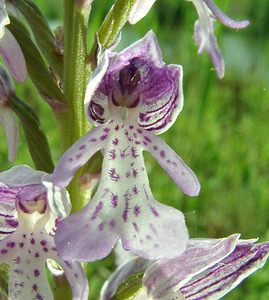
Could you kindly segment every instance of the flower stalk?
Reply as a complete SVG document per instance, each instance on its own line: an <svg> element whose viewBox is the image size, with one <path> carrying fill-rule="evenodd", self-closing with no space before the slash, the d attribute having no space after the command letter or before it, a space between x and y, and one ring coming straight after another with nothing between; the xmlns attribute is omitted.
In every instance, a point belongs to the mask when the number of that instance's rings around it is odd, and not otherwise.
<svg viewBox="0 0 269 300"><path fill-rule="evenodd" d="M64 32L65 36L64 41L64 95L67 100L68 110L64 112L64 117L60 118L64 123L62 127L65 139L62 142L63 150L65 150L90 129L85 115L83 102L86 86L88 71L85 63L85 59L87 54L87 36L89 12L84 9L83 10L71 0L64 0ZM73 211L76 211L84 205L86 196L84 192L81 189L81 185L79 182L79 178L82 173L81 169L75 177L69 187L69 190L72 203Z"/></svg>

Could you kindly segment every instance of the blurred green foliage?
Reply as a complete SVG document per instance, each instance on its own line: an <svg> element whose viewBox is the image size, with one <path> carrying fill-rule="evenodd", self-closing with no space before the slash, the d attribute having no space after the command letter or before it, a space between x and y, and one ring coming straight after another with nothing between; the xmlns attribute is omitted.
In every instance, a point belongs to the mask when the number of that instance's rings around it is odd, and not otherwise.
<svg viewBox="0 0 269 300"><path fill-rule="evenodd" d="M184 211L191 237L221 237L236 232L242 233L242 238L260 237L261 242L269 238L269 142L268 138L269 122L269 37L268 33L269 17L269 2L265 0L254 1L250 0L235 0L215 1L219 6L232 17L240 19L247 18L252 24L246 29L238 31L225 28L216 23L216 31L226 64L226 74L222 81L218 80L207 55L198 56L193 40L193 25L197 16L192 4L186 1L172 0L159 0L154 6L149 15L135 26L126 25L119 48L123 48L143 36L151 27L156 34L163 52L164 61L168 63L182 64L184 69L184 84L185 106L174 126L162 136L172 148L176 150L199 177L202 187L200 195L192 199L184 196L172 181L149 155L145 154L150 177L152 190L158 200ZM55 119L48 106L38 95L32 84L28 81L26 85L17 87L18 95L32 106L40 117L42 126L47 134L55 161L59 158L59 143ZM233 300L260 300L269 299L269 263L265 268L244 282L240 287L224 298ZM87 268L90 281L91 299L97 299L101 284L109 276L113 266L113 254L102 262L91 263ZM109 0L97 1L93 5L89 28L89 44L93 43L93 37L113 1ZM60 1L48 0L36 0L53 28L61 24L62 10ZM0 148L0 169L4 170L12 165L7 162L7 150L3 130L0 128L0 137L2 141ZM17 163L24 163L32 165L21 129L21 135Z"/></svg>

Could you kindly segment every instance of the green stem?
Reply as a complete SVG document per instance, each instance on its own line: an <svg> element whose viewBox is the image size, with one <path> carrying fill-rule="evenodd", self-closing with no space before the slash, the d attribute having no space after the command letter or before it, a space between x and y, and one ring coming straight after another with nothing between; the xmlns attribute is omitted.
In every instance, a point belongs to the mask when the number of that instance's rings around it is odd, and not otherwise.
<svg viewBox="0 0 269 300"><path fill-rule="evenodd" d="M61 122L62 124L62 134L64 137L62 144L64 151L68 148L90 129L84 111L84 98L88 74L86 64L85 62L87 53L87 34L89 10L82 10L76 5L74 0L64 0L64 30L65 36L64 59L64 95L68 105L68 110L62 114ZM69 191L73 209L74 212L82 208L86 201L86 196L79 179L82 172L81 169L76 175L69 187Z"/></svg>

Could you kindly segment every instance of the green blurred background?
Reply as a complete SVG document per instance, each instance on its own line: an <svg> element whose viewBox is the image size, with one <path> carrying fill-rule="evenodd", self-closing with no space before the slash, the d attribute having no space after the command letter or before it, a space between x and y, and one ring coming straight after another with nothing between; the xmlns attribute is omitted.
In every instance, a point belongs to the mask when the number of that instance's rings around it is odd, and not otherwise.
<svg viewBox="0 0 269 300"><path fill-rule="evenodd" d="M123 48L144 35L149 29L153 29L159 40L165 62L184 65L184 84L185 106L174 126L162 136L172 148L176 150L199 177L202 187L200 195L192 199L185 197L172 181L149 155L145 154L153 192L158 200L184 211L191 237L222 237L239 231L243 238L260 237L261 242L269 239L269 142L268 138L269 124L269 4L269 0L231 0L215 1L223 10L236 19L250 19L251 25L246 29L236 31L217 24L216 31L226 64L226 73L224 79L219 81L207 55L198 56L196 47L193 40L193 24L197 17L195 9L191 3L181 0L158 0L149 15L135 26L126 25L119 48ZM17 86L19 96L33 106L40 118L42 126L47 134L55 162L59 156L58 131L54 117L47 104L43 102L29 80L25 86ZM264 300L269 299L269 263L265 268L256 273L224 298L229 299ZM101 284L111 273L113 266L113 256L101 262L88 265L88 274L90 279L91 299L97 299ZM89 45L113 1L109 0L96 1L93 5L89 28ZM53 28L61 24L62 10L60 1L48 0L37 1ZM7 149L3 129L0 127L0 169L4 170L12 166L7 161ZM22 131L21 131L17 163L32 164Z"/></svg>

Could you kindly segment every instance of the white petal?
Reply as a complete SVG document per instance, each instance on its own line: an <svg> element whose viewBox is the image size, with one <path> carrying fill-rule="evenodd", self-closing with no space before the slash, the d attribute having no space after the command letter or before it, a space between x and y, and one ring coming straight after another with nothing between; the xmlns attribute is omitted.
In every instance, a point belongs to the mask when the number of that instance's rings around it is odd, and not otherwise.
<svg viewBox="0 0 269 300"><path fill-rule="evenodd" d="M141 20L142 18L146 16L152 6L155 2L157 0L137 0L132 9L129 16L129 19L128 19L131 24L134 24Z"/></svg>
<svg viewBox="0 0 269 300"><path fill-rule="evenodd" d="M9 24L10 22L10 20L9 20L6 8L5 2L4 0L0 0L0 39L4 36L5 32L5 26Z"/></svg>

